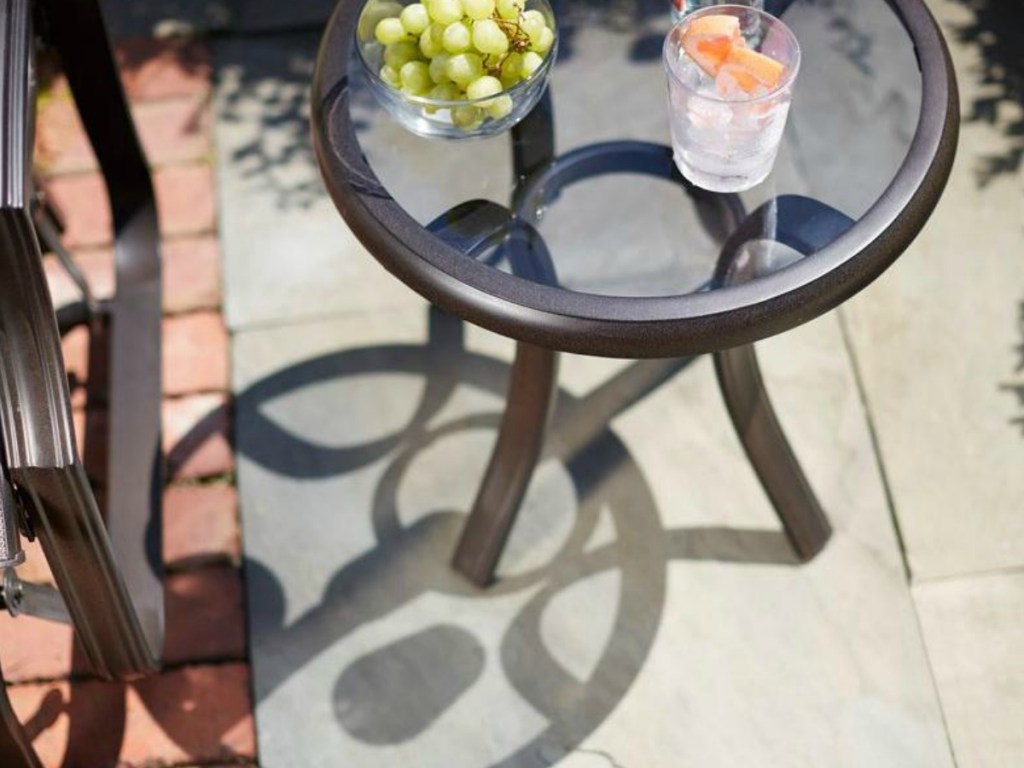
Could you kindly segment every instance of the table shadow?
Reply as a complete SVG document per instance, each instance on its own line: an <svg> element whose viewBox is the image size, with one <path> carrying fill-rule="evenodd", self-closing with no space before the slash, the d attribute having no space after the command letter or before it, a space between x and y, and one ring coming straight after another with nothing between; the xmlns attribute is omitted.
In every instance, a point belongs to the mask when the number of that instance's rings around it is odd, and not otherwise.
<svg viewBox="0 0 1024 768"><path fill-rule="evenodd" d="M371 745L397 745L425 733L483 675L487 664L497 664L516 695L546 720L546 728L491 765L503 768L549 765L577 747L625 697L651 650L666 602L667 566L671 561L692 560L787 566L800 564L782 531L718 527L664 528L653 492L636 460L608 422L684 369L693 359L635 362L582 398L560 389L545 457L564 466L577 498L575 517L557 553L539 565L500 573L496 585L480 591L448 566L465 516L463 510L435 509L406 525L398 517L398 490L413 461L441 439L473 430L495 430L500 413L476 413L438 423L436 418L458 385L502 396L510 367L504 362L467 350L461 321L432 308L428 343L356 348L307 360L263 378L236 395L236 416L245 436L237 441L239 454L265 469L289 478L325 478L351 472L383 459L387 465L376 486L370 512L376 545L335 571L317 605L287 621L284 587L267 563L251 557L245 559L257 702L263 701L334 644L428 594L452 595L483 602L515 594L528 596L501 637L498 652L489 656L483 639L441 616L433 623L350 661L334 683L331 703L338 726L355 739ZM291 433L261 412L272 399L316 384L363 374L395 372L422 375L426 385L410 421L394 432L356 446L328 447ZM559 661L560 649L549 647L542 630L542 616L554 599L595 576L615 573L620 595L607 639L591 671L582 677ZM594 541L602 516L610 516L615 533L610 541Z"/></svg>

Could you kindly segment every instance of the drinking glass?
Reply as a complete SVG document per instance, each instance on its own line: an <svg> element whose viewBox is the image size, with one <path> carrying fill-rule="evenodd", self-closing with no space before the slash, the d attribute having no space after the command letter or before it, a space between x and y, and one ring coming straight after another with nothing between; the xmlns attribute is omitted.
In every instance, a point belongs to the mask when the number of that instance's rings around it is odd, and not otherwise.
<svg viewBox="0 0 1024 768"><path fill-rule="evenodd" d="M674 23L677 23L690 13L713 5L730 4L734 4L754 7L760 9L764 9L764 0L670 0Z"/></svg>
<svg viewBox="0 0 1024 768"><path fill-rule="evenodd" d="M734 192L749 189L765 179L773 167L787 118L800 61L800 48L792 31L776 17L756 8L731 4L705 8L689 15L672 29L665 41L664 62L668 82L669 112L674 159L683 176L698 186L711 191ZM785 67L775 87L748 93L737 88L725 88L696 64L683 50L682 42L688 28L696 19L713 14L736 16L747 47L770 57Z"/></svg>

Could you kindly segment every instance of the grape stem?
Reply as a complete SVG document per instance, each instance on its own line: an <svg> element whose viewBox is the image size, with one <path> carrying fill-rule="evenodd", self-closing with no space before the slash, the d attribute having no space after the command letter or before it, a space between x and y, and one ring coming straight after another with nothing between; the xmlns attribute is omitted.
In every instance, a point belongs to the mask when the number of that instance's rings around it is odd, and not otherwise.
<svg viewBox="0 0 1024 768"><path fill-rule="evenodd" d="M502 18L496 10L492 17L509 39L509 47L512 52L521 53L529 49L530 45L530 40L528 36L522 28L523 14L519 12L515 21L507 20Z"/></svg>

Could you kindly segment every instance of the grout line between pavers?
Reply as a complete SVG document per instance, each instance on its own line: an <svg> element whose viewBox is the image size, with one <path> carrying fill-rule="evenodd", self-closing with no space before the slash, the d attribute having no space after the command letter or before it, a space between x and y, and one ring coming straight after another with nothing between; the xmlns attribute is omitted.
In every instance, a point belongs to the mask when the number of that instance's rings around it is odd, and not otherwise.
<svg viewBox="0 0 1024 768"><path fill-rule="evenodd" d="M31 686L49 685L63 683L72 684L99 683L119 684L132 687L137 681L112 680L102 677L90 672L70 672L61 676L44 676L13 681L5 681L4 687L8 689ZM169 662L162 664L157 671L143 679L150 680L167 673L171 673L191 668L210 668L232 666L243 666L250 669L249 661L241 656L211 656L193 659Z"/></svg>
<svg viewBox="0 0 1024 768"><path fill-rule="evenodd" d="M855 386L864 415L865 422L868 430L876 467L880 478L891 522L893 527L903 566L904 574L909 585L913 580L913 575L909 560L908 551L897 512L894 496L883 459L880 442L857 354L843 309L839 307L837 314L842 337L851 365Z"/></svg>
<svg viewBox="0 0 1024 768"><path fill-rule="evenodd" d="M896 510L895 501L882 458L881 448L862 373L844 310L841 306L836 312L844 345L849 358L859 399L861 403L870 437L872 448L904 567L908 588L908 596L921 644L936 703L938 707L947 746L954 768L959 765L944 702L929 648L927 637L921 620L913 590L912 571L909 563L908 552Z"/></svg>
<svg viewBox="0 0 1024 768"><path fill-rule="evenodd" d="M988 578L994 578L1008 576L1024 576L1024 564L1013 566L1004 566L999 568L975 570L931 576L917 577L913 583L913 587L936 585L956 581L978 580Z"/></svg>
<svg viewBox="0 0 1024 768"><path fill-rule="evenodd" d="M209 157L205 156L189 159L185 159L178 161L162 162L148 166L151 173L156 174L163 170L196 167L212 167L212 163ZM102 175L101 169L95 166L94 168L72 169L50 173L44 173L39 176L42 182L97 175Z"/></svg>

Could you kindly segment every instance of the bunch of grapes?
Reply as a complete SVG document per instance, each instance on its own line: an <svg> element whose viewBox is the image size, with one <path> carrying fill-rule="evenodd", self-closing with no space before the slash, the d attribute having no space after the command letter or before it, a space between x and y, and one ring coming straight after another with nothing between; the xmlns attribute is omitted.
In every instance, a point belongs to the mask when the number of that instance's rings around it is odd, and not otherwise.
<svg viewBox="0 0 1024 768"><path fill-rule="evenodd" d="M513 106L511 97L503 92L537 72L554 43L555 36L544 15L538 10L524 11L525 0L425 0L404 7L399 15L383 18L375 25L374 36L384 47L383 65L378 73L384 82L410 96L453 102L470 100L476 103L451 109L451 121L460 128L470 130L482 124L486 117L497 120L509 115Z"/></svg>

